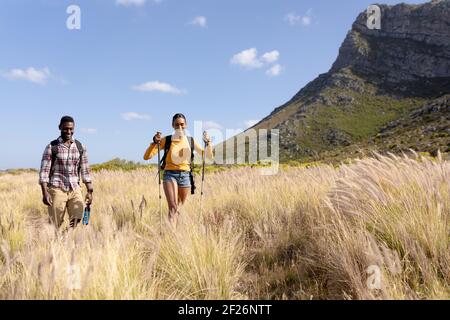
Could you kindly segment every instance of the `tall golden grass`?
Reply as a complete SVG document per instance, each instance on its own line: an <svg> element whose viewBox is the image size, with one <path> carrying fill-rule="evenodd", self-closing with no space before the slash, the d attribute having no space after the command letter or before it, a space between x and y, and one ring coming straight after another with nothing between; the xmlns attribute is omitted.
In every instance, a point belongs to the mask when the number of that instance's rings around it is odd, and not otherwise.
<svg viewBox="0 0 450 320"><path fill-rule="evenodd" d="M96 189L90 225L67 231L57 231L47 223L46 209L42 203L36 174L4 175L0 177L0 299L450 299L450 281L450 163L441 158L431 159L417 156L376 156L336 167L326 165L304 168L285 167L275 176L261 176L256 168L241 168L209 174L206 178L203 214L199 213L199 191L180 210L182 214L176 229L164 221L160 226L158 186L154 170L142 169L129 172L102 171L93 175Z"/></svg>

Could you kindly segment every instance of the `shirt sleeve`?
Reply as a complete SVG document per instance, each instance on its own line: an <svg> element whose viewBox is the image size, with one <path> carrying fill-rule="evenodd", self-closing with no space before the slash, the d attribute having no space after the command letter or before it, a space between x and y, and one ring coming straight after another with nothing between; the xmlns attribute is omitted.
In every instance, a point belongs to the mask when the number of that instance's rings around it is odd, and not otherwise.
<svg viewBox="0 0 450 320"><path fill-rule="evenodd" d="M81 161L81 176L83 183L90 183L92 182L90 174L90 169L88 161L88 156L87 149L83 144L83 155Z"/></svg>
<svg viewBox="0 0 450 320"><path fill-rule="evenodd" d="M147 149L144 155L144 160L149 160L154 156L156 155L158 151L157 144L156 144L152 142L148 148ZM165 147L166 137L164 137L161 139L160 150L164 150Z"/></svg>
<svg viewBox="0 0 450 320"><path fill-rule="evenodd" d="M51 145L47 145L47 146L44 151L42 156L41 165L39 177L39 182L40 184L45 183L49 183L49 179L51 167L52 155Z"/></svg>
<svg viewBox="0 0 450 320"><path fill-rule="evenodd" d="M211 160L214 160L213 149L211 143L210 143L208 147L206 149L206 157ZM202 156L203 156L204 149L194 140L194 147L196 152Z"/></svg>

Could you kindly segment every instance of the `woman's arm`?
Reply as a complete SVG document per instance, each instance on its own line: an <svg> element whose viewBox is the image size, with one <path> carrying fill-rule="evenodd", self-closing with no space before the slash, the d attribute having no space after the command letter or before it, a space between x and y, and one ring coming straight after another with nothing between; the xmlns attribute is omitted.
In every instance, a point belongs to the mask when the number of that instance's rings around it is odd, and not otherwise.
<svg viewBox="0 0 450 320"><path fill-rule="evenodd" d="M211 142L210 142L208 146L206 148L206 157L211 160L213 160L214 159L213 150ZM203 156L203 152L204 152L203 148L194 140L194 143L195 151L199 154Z"/></svg>
<svg viewBox="0 0 450 320"><path fill-rule="evenodd" d="M148 160L150 159L157 154L158 151L157 144L156 144L152 142L148 148L147 149L144 155L144 160ZM163 150L164 150L166 138L165 137L161 139L160 149Z"/></svg>

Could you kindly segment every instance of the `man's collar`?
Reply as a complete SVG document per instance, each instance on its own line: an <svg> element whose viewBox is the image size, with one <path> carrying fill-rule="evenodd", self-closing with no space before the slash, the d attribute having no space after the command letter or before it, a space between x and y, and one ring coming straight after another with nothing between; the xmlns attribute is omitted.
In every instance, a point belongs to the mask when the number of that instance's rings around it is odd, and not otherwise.
<svg viewBox="0 0 450 320"><path fill-rule="evenodd" d="M64 142L63 138L61 136L57 139L58 143L63 144ZM70 142L73 143L74 141L73 137L71 140L70 138Z"/></svg>

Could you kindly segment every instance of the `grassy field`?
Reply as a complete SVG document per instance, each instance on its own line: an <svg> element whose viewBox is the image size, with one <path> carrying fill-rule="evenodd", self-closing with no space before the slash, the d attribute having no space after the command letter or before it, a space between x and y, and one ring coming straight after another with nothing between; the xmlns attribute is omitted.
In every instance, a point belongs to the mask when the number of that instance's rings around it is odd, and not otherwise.
<svg viewBox="0 0 450 320"><path fill-rule="evenodd" d="M0 175L0 299L450 299L450 162L440 158L377 156L338 166L283 167L276 176L261 176L257 168L238 168L208 173L206 178L203 214L199 212L200 189L181 209L182 214L176 229L165 223L160 225L158 187L155 168L140 168L128 171L100 170L94 173L95 193L91 224L69 231L56 232L47 222L46 209L42 203L37 173L28 172Z"/></svg>

